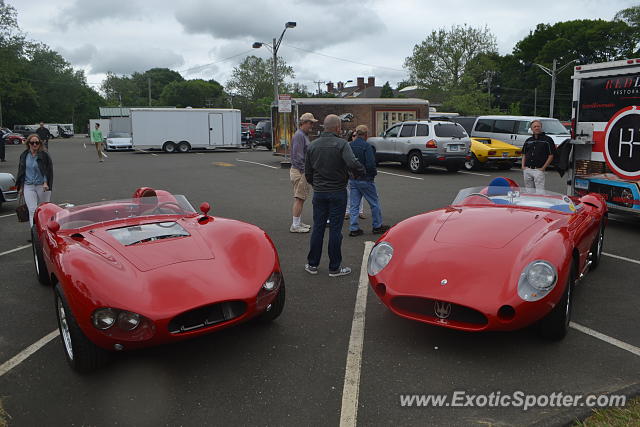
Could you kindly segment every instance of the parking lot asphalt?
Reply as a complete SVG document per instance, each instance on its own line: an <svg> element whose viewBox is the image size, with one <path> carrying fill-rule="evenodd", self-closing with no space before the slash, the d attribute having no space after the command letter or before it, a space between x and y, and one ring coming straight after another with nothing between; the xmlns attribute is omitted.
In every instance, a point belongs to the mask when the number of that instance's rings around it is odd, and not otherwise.
<svg viewBox="0 0 640 427"><path fill-rule="evenodd" d="M195 207L205 200L212 205L211 215L233 218L259 225L270 235L278 250L288 290L284 314L267 327L250 323L187 342L117 355L109 365L90 375L75 375L66 364L59 336L0 375L0 406L9 425L340 425L345 370L365 241L372 241L370 214L360 223L366 234L352 239L343 227L343 262L354 269L352 276L328 278L326 250L317 277L303 271L310 235L290 233L291 191L287 169L279 169L279 158L266 151L219 151L182 154L111 152L106 162L98 163L92 146L83 147L81 137L49 142L55 173L52 202L77 204L129 197L137 187L148 186L185 195ZM530 425L561 425L586 412L584 408L537 407L526 410L515 407L402 407L399 397L404 394L503 393L550 394L554 392L578 394L623 392L630 395L640 393L640 356L573 328L562 342L547 343L529 329L506 333L464 333L412 322L391 314L370 291L367 297L358 394L346 397L357 404L357 425ZM638 302L640 298L640 219L611 215L605 237L603 262L576 288L573 322L637 349L640 345ZM30 247L7 252L27 245L28 227L15 221L14 204L6 203L0 211L0 366L57 328L51 289L39 285L35 275ZM416 214L448 205L460 188L485 185L494 176L506 176L522 183L520 170L447 173L444 169L430 168L424 174L412 175L398 165L384 164L376 180L386 223L391 225ZM0 172L16 172L20 146L7 146L7 163L0 163ZM553 171L547 173L547 189L564 193L564 180ZM306 202L302 219L311 223L311 202Z"/></svg>

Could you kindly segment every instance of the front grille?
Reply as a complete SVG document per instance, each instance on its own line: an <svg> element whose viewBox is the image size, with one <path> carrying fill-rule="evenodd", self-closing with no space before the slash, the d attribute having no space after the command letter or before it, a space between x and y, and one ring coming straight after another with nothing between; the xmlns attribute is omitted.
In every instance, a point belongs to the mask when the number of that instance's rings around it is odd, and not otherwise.
<svg viewBox="0 0 640 427"><path fill-rule="evenodd" d="M441 302L431 299L415 297L402 296L393 298L392 305L395 309L408 315L424 317L437 321L441 318L436 315L436 303ZM445 320L475 325L486 325L488 322L485 315L478 311L464 306L451 303L451 310Z"/></svg>
<svg viewBox="0 0 640 427"><path fill-rule="evenodd" d="M246 310L246 303L242 301L227 301L229 302L218 303L191 310L181 314L172 319L169 325L169 332L174 334L188 332L211 326L216 324L234 319L244 314Z"/></svg>

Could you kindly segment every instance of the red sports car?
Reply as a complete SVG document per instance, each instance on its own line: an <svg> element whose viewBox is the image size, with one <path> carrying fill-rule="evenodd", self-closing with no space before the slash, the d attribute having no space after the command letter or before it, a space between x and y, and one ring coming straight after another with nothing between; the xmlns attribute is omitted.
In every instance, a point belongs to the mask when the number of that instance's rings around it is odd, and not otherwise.
<svg viewBox="0 0 640 427"><path fill-rule="evenodd" d="M543 336L552 339L561 339L566 334L571 314L574 284L589 270L596 267L600 259L607 216L606 202L600 195L590 194L577 198L551 192L520 189L513 181L497 177L488 187L462 189L450 206L409 218L396 225L378 240L369 257L368 270L370 284L381 301L396 315L430 324L468 331L495 330L513 330L537 323Z"/></svg>
<svg viewBox="0 0 640 427"><path fill-rule="evenodd" d="M54 285L58 324L67 360L73 369L83 373L96 368L106 360L110 350L127 350L167 343L202 335L255 318L269 322L281 314L285 301L285 286L276 249L268 235L256 226L234 220L209 216L209 204L203 203L200 207L202 214L197 213L184 196L173 195L165 191L141 188L129 199L103 202L64 208L51 203L41 204L36 211L32 235L33 252L36 272L41 283Z"/></svg>

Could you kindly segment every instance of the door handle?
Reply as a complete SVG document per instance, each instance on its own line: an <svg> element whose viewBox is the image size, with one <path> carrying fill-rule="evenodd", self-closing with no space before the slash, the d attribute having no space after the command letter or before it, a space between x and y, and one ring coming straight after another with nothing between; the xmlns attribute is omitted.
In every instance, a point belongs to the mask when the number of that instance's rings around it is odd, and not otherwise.
<svg viewBox="0 0 640 427"><path fill-rule="evenodd" d="M210 128L208 129L211 131L214 129Z"/></svg>

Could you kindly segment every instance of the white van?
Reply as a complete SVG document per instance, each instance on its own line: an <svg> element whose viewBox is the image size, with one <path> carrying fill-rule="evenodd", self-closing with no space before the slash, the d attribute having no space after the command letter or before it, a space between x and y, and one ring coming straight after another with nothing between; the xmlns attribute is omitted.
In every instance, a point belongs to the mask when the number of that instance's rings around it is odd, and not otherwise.
<svg viewBox="0 0 640 427"><path fill-rule="evenodd" d="M471 131L471 137L485 137L497 139L519 147L523 146L525 141L533 134L529 126L533 120L541 120L543 132L552 138L557 146L571 137L569 132L558 119L552 118L529 116L515 116L495 115L493 116L479 116L476 120Z"/></svg>

